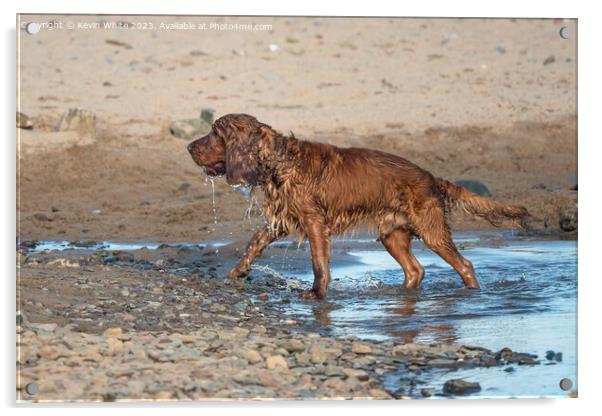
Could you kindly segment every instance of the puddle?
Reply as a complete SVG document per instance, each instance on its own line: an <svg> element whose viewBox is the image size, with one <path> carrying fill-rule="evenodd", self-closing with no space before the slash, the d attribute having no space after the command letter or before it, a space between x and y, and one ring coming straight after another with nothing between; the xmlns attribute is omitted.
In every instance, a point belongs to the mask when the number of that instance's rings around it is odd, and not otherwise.
<svg viewBox="0 0 602 416"><path fill-rule="evenodd" d="M459 234L454 239L459 246L464 243L462 253L473 262L481 287L479 291L465 290L458 275L439 257L419 244L415 244L414 253L425 269L427 275L419 292L401 288L404 277L401 268L374 239L344 240L333 243L332 280L328 300L320 303L298 301L286 306L282 311L287 317L315 325L317 331L335 335L352 335L371 340L391 340L420 343L446 342L481 346L497 351L504 347L523 352L537 354L542 361L542 365L532 367L522 366L513 372L505 372L503 368L493 368L435 372L429 384L416 387L439 390L448 378L463 378L481 382L482 391L469 397L562 397L567 394L558 387L561 378L570 378L577 388L577 241L569 241L524 239L507 234L498 234L492 238L471 234ZM281 249L287 244L283 242L268 249L258 265L270 265L274 271L291 279L297 279L307 288L313 280L307 245L287 250L285 260ZM563 352L563 362L552 363L544 358L547 350ZM393 373L388 376L387 382L392 391L400 376Z"/></svg>

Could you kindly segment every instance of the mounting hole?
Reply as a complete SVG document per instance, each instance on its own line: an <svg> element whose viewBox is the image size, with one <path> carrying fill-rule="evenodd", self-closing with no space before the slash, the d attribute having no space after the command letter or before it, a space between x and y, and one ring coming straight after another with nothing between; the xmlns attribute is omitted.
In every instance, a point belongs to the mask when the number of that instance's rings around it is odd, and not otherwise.
<svg viewBox="0 0 602 416"><path fill-rule="evenodd" d="M28 383L25 387L25 389L26 393L30 395L35 395L39 390L39 385L38 387L37 383Z"/></svg>
<svg viewBox="0 0 602 416"><path fill-rule="evenodd" d="M41 28L40 24L39 24L35 22L30 22L26 24L25 29L26 32L31 35L36 34L39 32Z"/></svg>
<svg viewBox="0 0 602 416"><path fill-rule="evenodd" d="M563 26L559 31L561 38L565 39L569 39L571 36L571 30L569 27Z"/></svg>
<svg viewBox="0 0 602 416"><path fill-rule="evenodd" d="M573 387L573 383L571 379L566 378L562 378L564 379L561 379L559 384L561 389L564 391L568 391L569 390Z"/></svg>

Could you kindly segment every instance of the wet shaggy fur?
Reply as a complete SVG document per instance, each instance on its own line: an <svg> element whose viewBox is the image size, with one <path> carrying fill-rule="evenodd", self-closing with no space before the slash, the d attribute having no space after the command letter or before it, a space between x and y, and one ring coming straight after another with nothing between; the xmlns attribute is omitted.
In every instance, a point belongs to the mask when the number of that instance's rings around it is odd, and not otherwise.
<svg viewBox="0 0 602 416"><path fill-rule="evenodd" d="M309 240L315 279L311 290L304 292L304 296L318 298L325 296L330 278L330 235L341 233L362 223L372 224L378 231L380 240L391 255L399 262L405 273L404 287L418 288L424 276L424 270L410 250L413 237L421 238L427 246L439 255L457 271L466 286L472 288L479 288L471 262L461 256L453 243L447 217L451 209L458 208L498 226L504 220L520 221L529 215L523 206L503 204L477 195L462 187L433 175L409 161L398 156L379 151L360 148L341 148L327 144L299 140L292 135L286 137L250 115L230 114L217 119L208 135L193 142L187 147L194 161L205 169L208 175L225 175L229 185L245 185L262 188L265 194L263 206L268 225L256 232L249 243L242 259L230 272L230 278L242 277L248 274L253 261L269 243L294 232Z"/></svg>

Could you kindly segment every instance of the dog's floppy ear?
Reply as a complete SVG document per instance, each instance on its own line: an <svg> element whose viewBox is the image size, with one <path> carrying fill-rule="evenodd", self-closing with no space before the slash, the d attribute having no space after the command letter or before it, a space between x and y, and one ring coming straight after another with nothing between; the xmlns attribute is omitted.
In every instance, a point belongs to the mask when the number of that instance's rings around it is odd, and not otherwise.
<svg viewBox="0 0 602 416"><path fill-rule="evenodd" d="M226 178L229 185L257 185L257 158L253 151L253 147L251 142L252 138L241 138L231 141L226 146Z"/></svg>
<svg viewBox="0 0 602 416"><path fill-rule="evenodd" d="M226 149L226 179L229 185L249 185L254 186L258 184L258 179L257 170L258 166L257 155L257 142L261 137L260 126L262 125L255 119L250 117L246 118L218 119L214 125L216 132L224 138Z"/></svg>

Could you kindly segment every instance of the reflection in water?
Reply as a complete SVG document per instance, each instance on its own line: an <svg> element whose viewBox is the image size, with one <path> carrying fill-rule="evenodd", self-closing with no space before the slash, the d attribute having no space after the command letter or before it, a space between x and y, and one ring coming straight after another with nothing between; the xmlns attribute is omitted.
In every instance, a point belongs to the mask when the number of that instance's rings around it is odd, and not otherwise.
<svg viewBox="0 0 602 416"><path fill-rule="evenodd" d="M555 365L544 365L509 373L492 369L487 375L479 373L479 377L492 385L478 394L485 396L518 396L563 395L556 380L567 376L576 382L577 349L576 344L577 245L575 241L537 241L506 236L492 241L472 238L463 251L474 264L482 289L477 291L465 289L456 273L442 260L431 252L417 246L415 254L426 270L426 276L421 289L417 291L402 289L403 271L378 243L360 241L355 245L347 240L340 249L333 243L332 271L333 281L326 302L294 302L282 311L313 326L314 331L343 336L353 335L365 339L420 343L442 342L479 345L496 351L504 347L544 356L547 350L563 351L564 361ZM310 286L312 281L309 253L304 250L295 254L281 271L284 276L300 280L303 286ZM281 254L282 248L273 247L269 251ZM261 262L270 263L270 252Z"/></svg>

